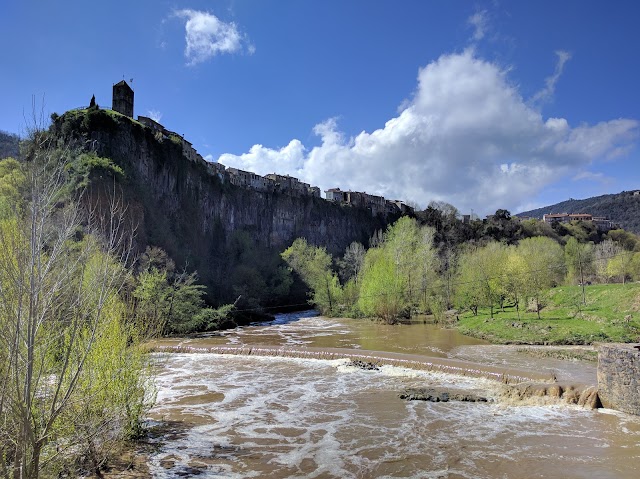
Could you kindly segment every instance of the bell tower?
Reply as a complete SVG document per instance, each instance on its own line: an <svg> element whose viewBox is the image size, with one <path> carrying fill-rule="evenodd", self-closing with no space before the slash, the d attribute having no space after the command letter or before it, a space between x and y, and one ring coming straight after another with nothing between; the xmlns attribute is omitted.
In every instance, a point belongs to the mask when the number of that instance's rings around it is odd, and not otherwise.
<svg viewBox="0 0 640 479"><path fill-rule="evenodd" d="M112 102L112 110L116 111L133 119L134 97L134 93L132 89L125 80L123 80L113 85Z"/></svg>

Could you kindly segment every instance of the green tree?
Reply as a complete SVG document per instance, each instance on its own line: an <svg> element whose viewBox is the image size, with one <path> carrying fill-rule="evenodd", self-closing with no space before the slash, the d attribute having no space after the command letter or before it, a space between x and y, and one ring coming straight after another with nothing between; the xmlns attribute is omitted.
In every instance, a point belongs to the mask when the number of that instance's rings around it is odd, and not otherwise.
<svg viewBox="0 0 640 479"><path fill-rule="evenodd" d="M298 274L311 290L311 303L317 306L323 314L332 315L337 315L343 310L342 297L342 288L337 276L332 270L332 257L327 253L325 248L316 247L308 244L304 238L298 238L281 255L290 268Z"/></svg>
<svg viewBox="0 0 640 479"><path fill-rule="evenodd" d="M516 247L510 246L507 251L506 261L504 275L504 289L505 295L513 301L517 312L518 318L520 318L520 303L526 290L526 272L527 266L521 255L518 252Z"/></svg>
<svg viewBox="0 0 640 479"><path fill-rule="evenodd" d="M522 240L518 245L517 250L525 267L526 273L525 291L527 295L535 300L537 314L539 319L542 305L542 293L547 289L560 283L565 275L565 269L564 252L561 246L555 241L546 237L535 237Z"/></svg>
<svg viewBox="0 0 640 479"><path fill-rule="evenodd" d="M494 312L494 307L500 303L505 294L506 284L504 266L507 261L508 253L506 246L500 243L494 242L481 248L477 248L466 252L462 255L459 264L457 303L464 307L469 307L476 315L478 307L489 307L492 317Z"/></svg>
<svg viewBox="0 0 640 479"><path fill-rule="evenodd" d="M186 333L201 330L205 327L201 312L204 307L204 286L197 283L197 273L188 274L184 271L178 275L167 270L159 270L152 266L146 271L142 271L137 278L138 285L133 292L133 296L137 299L136 314L141 327L150 338L162 334Z"/></svg>
<svg viewBox="0 0 640 479"><path fill-rule="evenodd" d="M611 278L618 277L623 284L625 284L627 277L632 276L633 264L632 262L633 258L633 252L623 250L613 257L607 262L607 275Z"/></svg>
<svg viewBox="0 0 640 479"><path fill-rule="evenodd" d="M389 323L393 323L409 309L410 305L407 299L407 276L400 273L398 263L392 254L385 248L372 248L366 253L360 287L358 303L358 307L365 316L381 318Z"/></svg>
<svg viewBox="0 0 640 479"><path fill-rule="evenodd" d="M26 179L23 169L19 162L11 157L0 161L0 218L10 217L19 213L16 209L21 207Z"/></svg>
<svg viewBox="0 0 640 479"><path fill-rule="evenodd" d="M612 272L614 277L618 273L617 269L609 269L609 263L610 261L624 252L623 248L617 243L609 239L608 239L595 246L594 257L595 270L597 276L600 281L606 283L610 282L612 276Z"/></svg>

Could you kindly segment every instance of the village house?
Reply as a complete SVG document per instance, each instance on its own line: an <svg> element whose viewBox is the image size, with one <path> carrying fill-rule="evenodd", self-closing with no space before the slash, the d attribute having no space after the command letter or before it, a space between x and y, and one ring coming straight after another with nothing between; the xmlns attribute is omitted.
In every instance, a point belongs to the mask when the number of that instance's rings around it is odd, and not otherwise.
<svg viewBox="0 0 640 479"><path fill-rule="evenodd" d="M296 178L288 175L280 175L276 173L265 175L265 177L274 182L277 191L289 194L304 196L309 195L314 196L311 192L311 185L303 182ZM318 190L318 197L319 195L319 188Z"/></svg>
<svg viewBox="0 0 640 479"><path fill-rule="evenodd" d="M408 213L411 209L403 202L396 200L387 200L382 196L368 194L365 192L347 191L343 191L339 188L332 188L325 191L325 198L329 201L345 203L357 207L369 209L374 216L378 214L394 214L399 212Z"/></svg>
<svg viewBox="0 0 640 479"><path fill-rule="evenodd" d="M248 171L241 170L236 168L229 167L226 170L229 175L231 184L242 187L254 189L260 191L268 191L274 187L273 182L269 179Z"/></svg>
<svg viewBox="0 0 640 479"><path fill-rule="evenodd" d="M331 201L341 202L346 201L344 196L344 192L339 188L332 188L330 189L325 191L325 196L326 200Z"/></svg>
<svg viewBox="0 0 640 479"><path fill-rule="evenodd" d="M140 115L137 119L139 123L153 131L157 141L170 140L181 144L183 156L190 161L205 165L208 173L213 176L217 176L223 182L228 180L231 184L244 188L248 188L264 192L272 192L276 191L290 195L321 198L321 189L301 181L294 177L272 173L263 177L255 173L234 168L227 168L218 162L207 162L184 136L167 129L157 121L149 117ZM344 203L357 207L369 209L373 215L389 213L408 213L413 210L400 200L385 200L384 196L370 195L365 192L343 191L338 188L333 188L326 191L326 200ZM113 85L112 109L133 119L134 103L134 92L124 79L123 80Z"/></svg>
<svg viewBox="0 0 640 479"><path fill-rule="evenodd" d="M581 214L556 213L554 214L547 214L543 215L543 223L552 224L555 222L566 223L576 220L577 221L592 221L596 227L601 230L608 230L614 228L614 223L610 220L604 217L594 217L593 215L581 213Z"/></svg>
<svg viewBox="0 0 640 479"><path fill-rule="evenodd" d="M226 168L223 164L216 162L207 162L207 169L210 175L214 176L218 176L219 179L224 182L225 178Z"/></svg>

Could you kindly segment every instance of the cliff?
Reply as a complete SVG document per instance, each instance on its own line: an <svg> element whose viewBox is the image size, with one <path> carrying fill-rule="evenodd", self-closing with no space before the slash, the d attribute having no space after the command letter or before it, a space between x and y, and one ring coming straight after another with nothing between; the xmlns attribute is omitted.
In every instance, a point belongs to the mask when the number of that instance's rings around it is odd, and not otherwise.
<svg viewBox="0 0 640 479"><path fill-rule="evenodd" d="M137 248L140 252L148 245L159 246L166 250L179 267L185 264L189 270L197 270L203 283L207 285L214 302L229 300L235 292L229 278L247 248L275 258L298 237L304 237L312 244L326 247L329 252L339 255L353 240L365 243L375 230L386 227L386 218L374 217L367 210L333 203L309 196L292 196L277 192L261 192L233 185L208 172L206 164L190 161L183 156L179 140L162 138L135 120L108 110L74 110L54 119L52 130L65 145L72 142L103 157L109 158L125 171L124 179L119 180L119 187L128 206L129 213L137 227Z"/></svg>

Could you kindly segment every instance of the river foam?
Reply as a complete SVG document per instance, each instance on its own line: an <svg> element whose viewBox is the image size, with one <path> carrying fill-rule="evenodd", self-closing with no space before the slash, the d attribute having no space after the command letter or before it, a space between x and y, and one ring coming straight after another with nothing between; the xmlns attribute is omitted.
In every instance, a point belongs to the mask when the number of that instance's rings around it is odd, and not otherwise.
<svg viewBox="0 0 640 479"><path fill-rule="evenodd" d="M159 447L150 464L154 477L173 478L189 473L207 477L343 478L404 477L552 477L561 470L563 477L635 477L635 470L626 456L640 454L640 421L606 411L601 413L568 406L513 406L499 403L499 383L485 379L385 366L378 371L368 371L353 367L346 360L329 360L204 354L159 354L162 371L158 378L158 404L153 412L153 419L180 422L182 430ZM490 404L447 402L402 401L397 396L404 388L425 386L452 387L475 391L496 400ZM217 393L215 401L207 401L207 393ZM183 399L191 393L196 399L185 404Z"/></svg>

